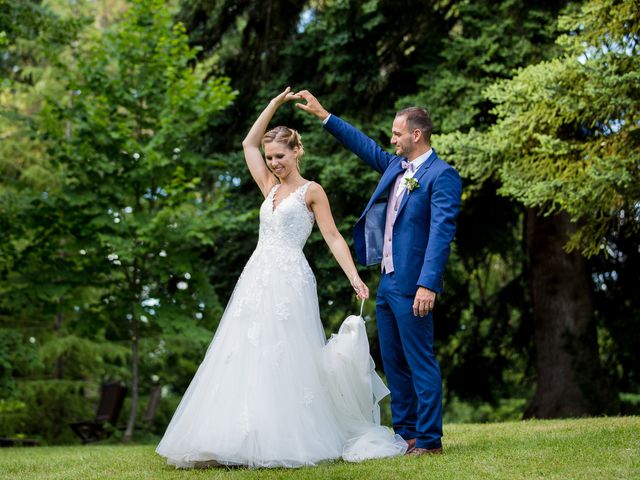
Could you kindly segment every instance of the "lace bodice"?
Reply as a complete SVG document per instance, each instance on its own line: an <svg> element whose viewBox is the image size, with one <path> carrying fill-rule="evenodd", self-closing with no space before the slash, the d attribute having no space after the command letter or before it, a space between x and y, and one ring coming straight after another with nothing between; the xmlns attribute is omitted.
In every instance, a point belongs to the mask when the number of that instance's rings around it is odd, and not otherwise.
<svg viewBox="0 0 640 480"><path fill-rule="evenodd" d="M274 196L280 184L275 185L265 199L260 208L260 223L258 244L240 277L242 281L249 270L247 284L252 293L252 301L259 301L262 297L266 287L272 282L274 269L281 273L285 274L286 282L291 288L297 288L301 285L316 285L315 278L303 252L303 248L312 230L315 218L306 205L306 192L311 182L307 182L279 202L274 210L273 205ZM244 308L249 298L239 299L239 305L233 315L244 315ZM289 313L277 311L276 315L280 318L286 319Z"/></svg>
<svg viewBox="0 0 640 480"><path fill-rule="evenodd" d="M260 208L260 227L257 249L274 249L281 252L294 250L301 251L305 244L312 230L314 222L314 214L306 207L306 192L311 183L307 182L284 198L274 207L274 196L281 184L276 184L268 194Z"/></svg>

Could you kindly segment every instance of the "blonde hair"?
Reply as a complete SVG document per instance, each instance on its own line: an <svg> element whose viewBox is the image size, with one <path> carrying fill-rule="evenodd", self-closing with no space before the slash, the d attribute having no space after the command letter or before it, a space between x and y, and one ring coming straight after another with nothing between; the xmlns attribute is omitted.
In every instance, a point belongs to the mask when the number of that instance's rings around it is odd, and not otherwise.
<svg viewBox="0 0 640 480"><path fill-rule="evenodd" d="M304 148L302 143L300 134L294 129L289 128L285 126L278 126L266 132L262 138L262 143L263 149L265 144L274 142L283 144L292 150L298 147L298 152L296 156L297 167L300 169L300 160L304 153Z"/></svg>

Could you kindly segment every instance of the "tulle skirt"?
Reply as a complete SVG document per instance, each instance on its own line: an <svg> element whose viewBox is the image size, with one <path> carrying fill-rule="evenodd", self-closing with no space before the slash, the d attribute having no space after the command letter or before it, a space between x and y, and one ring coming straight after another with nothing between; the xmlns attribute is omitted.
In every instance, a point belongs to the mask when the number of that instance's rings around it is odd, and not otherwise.
<svg viewBox="0 0 640 480"><path fill-rule="evenodd" d="M374 371L362 316L349 316L327 343L319 316L315 279L303 255L288 262L275 264L266 251L256 249L238 282L205 357L183 397L156 451L172 465L184 468L222 464L255 467L290 467L311 466L323 461L342 458L353 461L404 454L407 447L404 440L379 424L379 400L389 392Z"/></svg>

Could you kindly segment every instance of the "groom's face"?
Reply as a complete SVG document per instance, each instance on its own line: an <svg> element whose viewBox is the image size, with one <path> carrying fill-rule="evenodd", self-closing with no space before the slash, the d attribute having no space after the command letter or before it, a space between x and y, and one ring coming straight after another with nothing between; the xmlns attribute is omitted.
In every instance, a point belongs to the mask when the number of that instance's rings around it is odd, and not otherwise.
<svg viewBox="0 0 640 480"><path fill-rule="evenodd" d="M411 155L415 149L412 133L409 130L405 116L401 116L399 117L395 117L392 127L392 131L391 144L395 145L396 155L406 157L410 160L412 160Z"/></svg>

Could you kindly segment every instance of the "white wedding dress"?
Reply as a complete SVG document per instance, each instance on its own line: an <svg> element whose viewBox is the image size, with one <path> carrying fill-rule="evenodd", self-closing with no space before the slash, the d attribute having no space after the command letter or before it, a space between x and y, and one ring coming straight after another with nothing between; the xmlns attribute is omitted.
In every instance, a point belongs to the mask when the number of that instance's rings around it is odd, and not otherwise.
<svg viewBox="0 0 640 480"><path fill-rule="evenodd" d="M271 190L260 208L260 230L258 244L242 273L207 352L156 450L168 463L185 468L219 464L255 467L288 467L311 466L321 461L342 458L349 462L404 454L407 446L402 438L379 424L378 401L389 392L374 371L362 316L349 316L338 331L327 343L320 319L315 279L302 250L313 226L315 216L306 208L305 197L310 183L306 183L281 201L274 210L272 201L279 184Z"/></svg>

